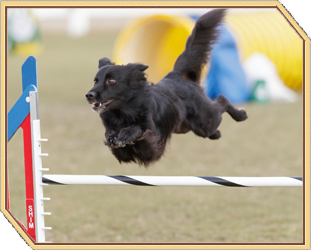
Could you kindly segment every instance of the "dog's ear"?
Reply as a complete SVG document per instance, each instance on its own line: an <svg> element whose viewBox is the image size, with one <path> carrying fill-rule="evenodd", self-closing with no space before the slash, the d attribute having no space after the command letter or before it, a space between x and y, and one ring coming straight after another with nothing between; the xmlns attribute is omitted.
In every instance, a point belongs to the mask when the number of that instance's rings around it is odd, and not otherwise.
<svg viewBox="0 0 311 250"><path fill-rule="evenodd" d="M143 87L147 84L146 79L147 81L146 76L144 72L149 66L144 65L142 64L134 63L130 63L125 66L129 69L130 74L130 78L129 84L132 90L133 89L139 89Z"/></svg>
<svg viewBox="0 0 311 250"><path fill-rule="evenodd" d="M131 71L137 70L142 72L149 68L149 66L137 63L130 63L126 65Z"/></svg>
<svg viewBox="0 0 311 250"><path fill-rule="evenodd" d="M133 64L135 70L138 70L143 72L144 71L149 68L149 66L141 64Z"/></svg>
<svg viewBox="0 0 311 250"><path fill-rule="evenodd" d="M105 57L104 57L100 59L99 62L98 67L99 69L104 66L109 65L113 65L115 64L111 62L110 59L109 59Z"/></svg>

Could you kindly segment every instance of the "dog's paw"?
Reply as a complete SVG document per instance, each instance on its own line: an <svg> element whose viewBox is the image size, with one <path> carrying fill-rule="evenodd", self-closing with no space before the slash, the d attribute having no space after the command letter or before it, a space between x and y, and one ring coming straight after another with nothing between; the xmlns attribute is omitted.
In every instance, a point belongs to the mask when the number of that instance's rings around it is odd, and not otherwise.
<svg viewBox="0 0 311 250"><path fill-rule="evenodd" d="M109 147L111 147L115 144L113 144L111 139L109 137L105 142L104 140L104 144Z"/></svg>
<svg viewBox="0 0 311 250"><path fill-rule="evenodd" d="M135 144L131 141L128 141L124 139L115 137L116 136L112 136L108 138L107 141L104 142L105 144L106 145L112 149L116 148L125 147L127 145L131 145Z"/></svg>
<svg viewBox="0 0 311 250"><path fill-rule="evenodd" d="M114 148L125 147L127 145L133 145L134 143L134 142L127 140L124 138L117 138L119 139L115 139L113 142L114 146Z"/></svg>
<svg viewBox="0 0 311 250"><path fill-rule="evenodd" d="M216 130L210 137L209 135L209 139L213 140L217 140L218 139L221 137L221 132L218 130Z"/></svg>
<svg viewBox="0 0 311 250"><path fill-rule="evenodd" d="M111 136L110 134L106 141L104 141L104 144L108 146L110 148L118 148L119 146L119 142L118 144L117 138L115 134L111 134Z"/></svg>
<svg viewBox="0 0 311 250"><path fill-rule="evenodd" d="M239 119L236 121L243 121L247 119L248 117L246 110L244 108L240 108L238 109L240 114L239 115Z"/></svg>
<svg viewBox="0 0 311 250"><path fill-rule="evenodd" d="M119 147L124 147L128 144L130 144L130 145L134 144L133 139L134 141L133 135L133 131L129 128L123 128L119 133L119 134L115 141L114 140L114 144L118 146Z"/></svg>
<svg viewBox="0 0 311 250"><path fill-rule="evenodd" d="M116 140L115 143L114 149L115 148L126 147L127 144L129 144L124 141L120 141Z"/></svg>

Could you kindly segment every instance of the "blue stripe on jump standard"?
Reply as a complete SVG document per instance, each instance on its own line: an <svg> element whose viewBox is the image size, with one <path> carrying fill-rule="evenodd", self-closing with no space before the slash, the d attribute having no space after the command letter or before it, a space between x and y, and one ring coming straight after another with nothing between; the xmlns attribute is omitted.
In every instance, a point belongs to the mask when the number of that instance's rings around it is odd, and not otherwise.
<svg viewBox="0 0 311 250"><path fill-rule="evenodd" d="M31 85L26 88L26 89L11 109L8 114L8 120L7 125L8 123L8 130L7 128L8 134L8 141L9 141L24 120L30 112L30 104L26 100L27 97L29 97L29 92L32 91L36 91L36 87Z"/></svg>
<svg viewBox="0 0 311 250"><path fill-rule="evenodd" d="M29 56L26 60L22 66L22 83L23 91L24 93L28 86L33 85L37 88L37 75L36 62L36 58L32 56Z"/></svg>
<svg viewBox="0 0 311 250"><path fill-rule="evenodd" d="M8 141L9 141L29 113L30 111L30 104L25 100L29 95L29 91L37 91L37 79L36 60L34 56L29 56L24 63L21 68L22 74L22 83L23 93L11 109L8 114L8 120L7 124L8 128Z"/></svg>

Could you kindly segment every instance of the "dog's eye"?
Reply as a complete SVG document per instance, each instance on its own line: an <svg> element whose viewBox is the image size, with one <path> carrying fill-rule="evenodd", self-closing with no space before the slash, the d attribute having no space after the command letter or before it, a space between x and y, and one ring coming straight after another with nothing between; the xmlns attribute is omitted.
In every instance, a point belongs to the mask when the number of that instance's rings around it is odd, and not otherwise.
<svg viewBox="0 0 311 250"><path fill-rule="evenodd" d="M111 85L115 83L117 81L111 78L110 78L106 80L106 83L109 85Z"/></svg>
<svg viewBox="0 0 311 250"><path fill-rule="evenodd" d="M94 82L94 86L95 85L99 82L95 80Z"/></svg>

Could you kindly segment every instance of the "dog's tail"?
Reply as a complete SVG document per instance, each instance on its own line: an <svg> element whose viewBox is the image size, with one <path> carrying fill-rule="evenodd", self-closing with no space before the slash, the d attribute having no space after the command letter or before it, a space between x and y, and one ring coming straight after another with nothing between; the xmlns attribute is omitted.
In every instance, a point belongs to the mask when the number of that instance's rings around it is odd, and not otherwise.
<svg viewBox="0 0 311 250"><path fill-rule="evenodd" d="M217 27L222 21L225 15L226 9L215 9L205 14L198 19L193 30L191 35L187 38L186 47L184 51L178 58L175 63L174 67L174 71L181 72L184 78L199 83L201 77L201 73L204 66L207 62L209 58L210 51L212 50L212 45L216 42L218 35Z"/></svg>

